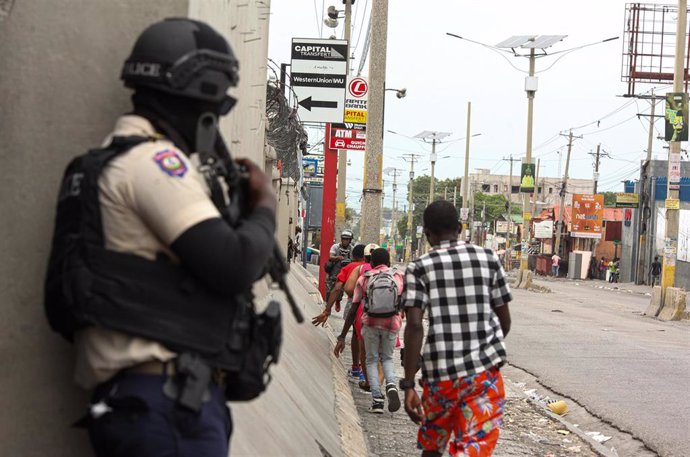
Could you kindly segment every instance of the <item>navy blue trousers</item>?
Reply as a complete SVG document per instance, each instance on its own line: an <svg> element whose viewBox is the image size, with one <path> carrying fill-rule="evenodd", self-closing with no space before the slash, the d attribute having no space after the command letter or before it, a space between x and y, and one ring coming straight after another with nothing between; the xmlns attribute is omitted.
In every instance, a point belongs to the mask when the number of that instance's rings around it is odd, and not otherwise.
<svg viewBox="0 0 690 457"><path fill-rule="evenodd" d="M93 403L104 399L114 410L92 421L88 426L89 436L97 457L226 457L229 452L229 440L232 429L231 417L220 388L214 384L210 385L211 399L203 404L202 409L198 414L176 406L175 401L164 394L162 388L167 378L163 375L125 373L98 387L94 395Z"/></svg>

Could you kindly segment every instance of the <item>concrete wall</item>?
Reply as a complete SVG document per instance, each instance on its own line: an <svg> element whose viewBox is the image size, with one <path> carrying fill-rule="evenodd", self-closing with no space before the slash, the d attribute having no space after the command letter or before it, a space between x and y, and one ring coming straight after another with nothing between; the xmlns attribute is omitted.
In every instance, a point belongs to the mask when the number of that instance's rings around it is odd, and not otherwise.
<svg viewBox="0 0 690 457"><path fill-rule="evenodd" d="M0 326L0 364L3 368L0 380L0 432L1 454L11 456L89 456L85 434L68 427L84 410L86 395L73 387L71 347L48 329L42 307L42 284L53 221L57 189L63 169L70 157L100 143L112 126L115 118L129 108L129 92L123 89L119 79L121 65L138 33L148 24L163 17L186 14L188 2L181 0L121 0L116 2L85 0L21 0L16 2L9 17L0 22L0 160L4 176L0 183Z"/></svg>
<svg viewBox="0 0 690 457"><path fill-rule="evenodd" d="M231 91L239 101L232 112L221 121L221 129L232 153L237 157L248 157L262 165L266 126L265 107L267 72L266 65L268 54L268 33L270 0L189 0L189 16L207 22L227 37L240 63L240 78L238 86Z"/></svg>

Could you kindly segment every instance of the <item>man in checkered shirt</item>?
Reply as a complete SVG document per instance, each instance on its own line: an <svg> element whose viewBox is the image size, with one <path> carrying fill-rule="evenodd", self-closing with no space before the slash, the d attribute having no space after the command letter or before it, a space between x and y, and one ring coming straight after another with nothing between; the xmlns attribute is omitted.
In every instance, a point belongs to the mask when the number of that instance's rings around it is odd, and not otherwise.
<svg viewBox="0 0 690 457"><path fill-rule="evenodd" d="M510 327L509 301L513 300L500 263L493 251L457 241L459 230L457 209L448 201L435 201L426 208L423 217L425 236L434 249L412 262L407 268L403 301L407 317L405 336L405 378L399 382L405 393L405 410L413 421L420 424L418 447L423 450L422 456L442 456L450 442L450 455L490 456L497 442L505 400L503 383L499 368L506 360L504 338ZM415 388L414 378L418 367L423 338L422 316L428 312L429 329L422 356L422 377L420 381L423 391L421 402Z"/></svg>

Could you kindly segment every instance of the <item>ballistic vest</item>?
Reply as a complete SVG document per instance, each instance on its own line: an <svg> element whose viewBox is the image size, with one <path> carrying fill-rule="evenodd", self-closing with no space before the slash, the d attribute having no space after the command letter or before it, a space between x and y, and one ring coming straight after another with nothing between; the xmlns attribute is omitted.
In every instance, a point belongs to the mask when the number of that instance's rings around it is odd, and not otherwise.
<svg viewBox="0 0 690 457"><path fill-rule="evenodd" d="M54 233L44 288L44 305L50 327L70 341L78 330L91 324L159 342L177 353L189 352L198 354L211 365L241 376L247 375L247 358L259 343L262 351L277 362L280 343L280 310L275 307L260 315L256 314L250 296L239 295L231 299L216 295L187 272L182 266L174 264L164 256L154 261L137 255L113 251L105 248L98 187L99 176L110 161L149 138L133 136L128 137L114 137L108 146L90 151L73 159L66 168L58 199ZM249 400L265 389L263 385L235 394L241 396L235 400ZM259 364L257 369L267 369L268 364ZM255 373L260 379L263 373Z"/></svg>

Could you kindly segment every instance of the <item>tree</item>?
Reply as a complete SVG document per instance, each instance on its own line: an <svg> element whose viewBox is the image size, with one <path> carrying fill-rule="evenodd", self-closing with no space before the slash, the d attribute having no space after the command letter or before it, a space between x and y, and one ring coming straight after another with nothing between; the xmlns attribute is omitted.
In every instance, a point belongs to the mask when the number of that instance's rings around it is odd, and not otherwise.
<svg viewBox="0 0 690 457"><path fill-rule="evenodd" d="M412 233L408 235L415 239L416 233L416 227L422 224L422 218L423 212L427 205L429 200L429 194L431 179L427 174L416 178L413 182L413 201L414 207L413 216ZM443 180L435 179L434 200L442 199L446 193L448 200L452 202L454 190L457 186L457 196L456 207L462 207L461 186L461 178L451 178ZM407 237L407 215L402 215L397 224L398 232L401 238Z"/></svg>
<svg viewBox="0 0 690 457"><path fill-rule="evenodd" d="M605 195L604 196L604 206L607 207L615 207L616 201L616 193L614 192L602 192L601 194Z"/></svg>
<svg viewBox="0 0 690 457"><path fill-rule="evenodd" d="M474 212L473 216L475 221L482 221L492 223L501 216L507 213L507 198L502 194L487 194L478 192L474 194ZM520 205L514 204L511 209L513 214L520 215L522 211ZM482 216L482 212L485 207L486 210L483 218Z"/></svg>

